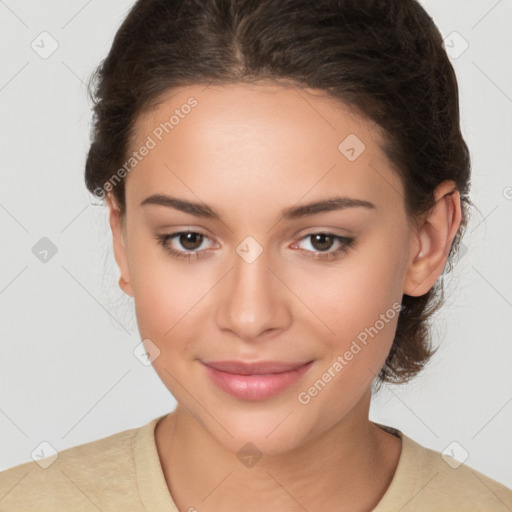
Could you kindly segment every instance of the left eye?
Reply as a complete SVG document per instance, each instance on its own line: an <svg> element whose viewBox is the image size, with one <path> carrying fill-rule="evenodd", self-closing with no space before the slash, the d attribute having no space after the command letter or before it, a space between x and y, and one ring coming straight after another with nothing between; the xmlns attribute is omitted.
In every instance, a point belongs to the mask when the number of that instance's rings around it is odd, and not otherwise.
<svg viewBox="0 0 512 512"><path fill-rule="evenodd" d="M310 244L314 250L321 251L325 251L331 248L337 239L334 235L323 233L318 233L314 234L309 234L301 240L310 240L309 246Z"/></svg>
<svg viewBox="0 0 512 512"><path fill-rule="evenodd" d="M320 259L323 257L333 257L346 251L354 242L353 238L327 233L320 232L318 233L312 233L305 236L297 243L299 244L306 241L306 246L304 249L308 252L314 252L316 257ZM334 250L330 250L336 245L338 246Z"/></svg>

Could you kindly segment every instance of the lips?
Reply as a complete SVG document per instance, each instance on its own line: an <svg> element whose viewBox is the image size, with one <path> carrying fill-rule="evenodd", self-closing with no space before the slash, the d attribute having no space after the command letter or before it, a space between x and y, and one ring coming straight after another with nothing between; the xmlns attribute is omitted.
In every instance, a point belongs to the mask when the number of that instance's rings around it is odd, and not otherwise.
<svg viewBox="0 0 512 512"><path fill-rule="evenodd" d="M299 381L313 365L313 361L302 363L294 363L270 361L251 363L236 361L201 362L206 372L212 382L221 390L230 395L243 400L265 400L279 394Z"/></svg>
<svg viewBox="0 0 512 512"><path fill-rule="evenodd" d="M290 363L271 361L267 361L251 363L236 361L220 361L216 362L203 362L208 366L217 370L232 374L243 375L262 375L282 373L292 371L303 366L309 362Z"/></svg>

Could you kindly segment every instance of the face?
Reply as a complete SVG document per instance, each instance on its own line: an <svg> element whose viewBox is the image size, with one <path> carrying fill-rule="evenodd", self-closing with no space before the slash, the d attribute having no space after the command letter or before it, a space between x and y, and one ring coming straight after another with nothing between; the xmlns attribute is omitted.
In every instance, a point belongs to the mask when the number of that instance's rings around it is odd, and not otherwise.
<svg viewBox="0 0 512 512"><path fill-rule="evenodd" d="M122 235L114 218L115 254L122 273L124 291L134 297L141 339L150 339L154 368L175 399L221 444L236 451L248 440L265 453L281 453L297 447L349 417L368 391L392 345L411 254L416 244L404 207L402 183L382 151L378 127L318 92L269 84L217 86L192 86L174 91L157 109L137 119L132 149L141 157L126 177L126 213ZM205 361L280 362L300 369L280 375L235 377L207 368Z"/></svg>

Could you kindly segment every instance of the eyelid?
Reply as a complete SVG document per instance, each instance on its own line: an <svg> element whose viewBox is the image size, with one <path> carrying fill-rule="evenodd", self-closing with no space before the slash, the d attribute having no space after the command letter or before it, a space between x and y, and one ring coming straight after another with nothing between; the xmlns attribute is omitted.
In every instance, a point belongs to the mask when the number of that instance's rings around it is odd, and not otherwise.
<svg viewBox="0 0 512 512"><path fill-rule="evenodd" d="M347 228L312 225L311 227L302 229L295 235L296 239L301 239L306 236L321 233L330 235L350 238L355 236L356 231L353 229L349 229Z"/></svg>

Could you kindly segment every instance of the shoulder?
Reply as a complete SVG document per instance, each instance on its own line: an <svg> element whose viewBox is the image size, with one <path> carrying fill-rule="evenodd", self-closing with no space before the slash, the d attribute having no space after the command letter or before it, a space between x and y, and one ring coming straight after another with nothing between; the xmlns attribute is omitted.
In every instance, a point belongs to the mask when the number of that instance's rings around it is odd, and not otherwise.
<svg viewBox="0 0 512 512"><path fill-rule="evenodd" d="M434 499L440 496L454 505L464 505L465 510L503 511L512 509L512 491L505 486L469 466L436 451L422 446L411 440L409 442L412 446L412 450L416 451L418 460L423 462L423 468L418 468L418 474L422 477L421 482L424 487L424 495Z"/></svg>
<svg viewBox="0 0 512 512"><path fill-rule="evenodd" d="M119 497L131 495L137 487L134 483L136 478L132 447L136 434L144 427L140 427L119 432L110 436L67 449L49 456L44 447L40 448L40 455L36 452L34 461L21 464L0 473L0 510L5 511L38 510L39 511L68 509L84 511L95 510L113 510L115 505L119 505Z"/></svg>
<svg viewBox="0 0 512 512"><path fill-rule="evenodd" d="M423 446L395 429L391 429L402 438L402 453L391 484L375 512L399 509L405 512L412 511L419 512L434 511L438 512L463 510L467 512L504 512L512 510L512 490L469 466L436 451Z"/></svg>

